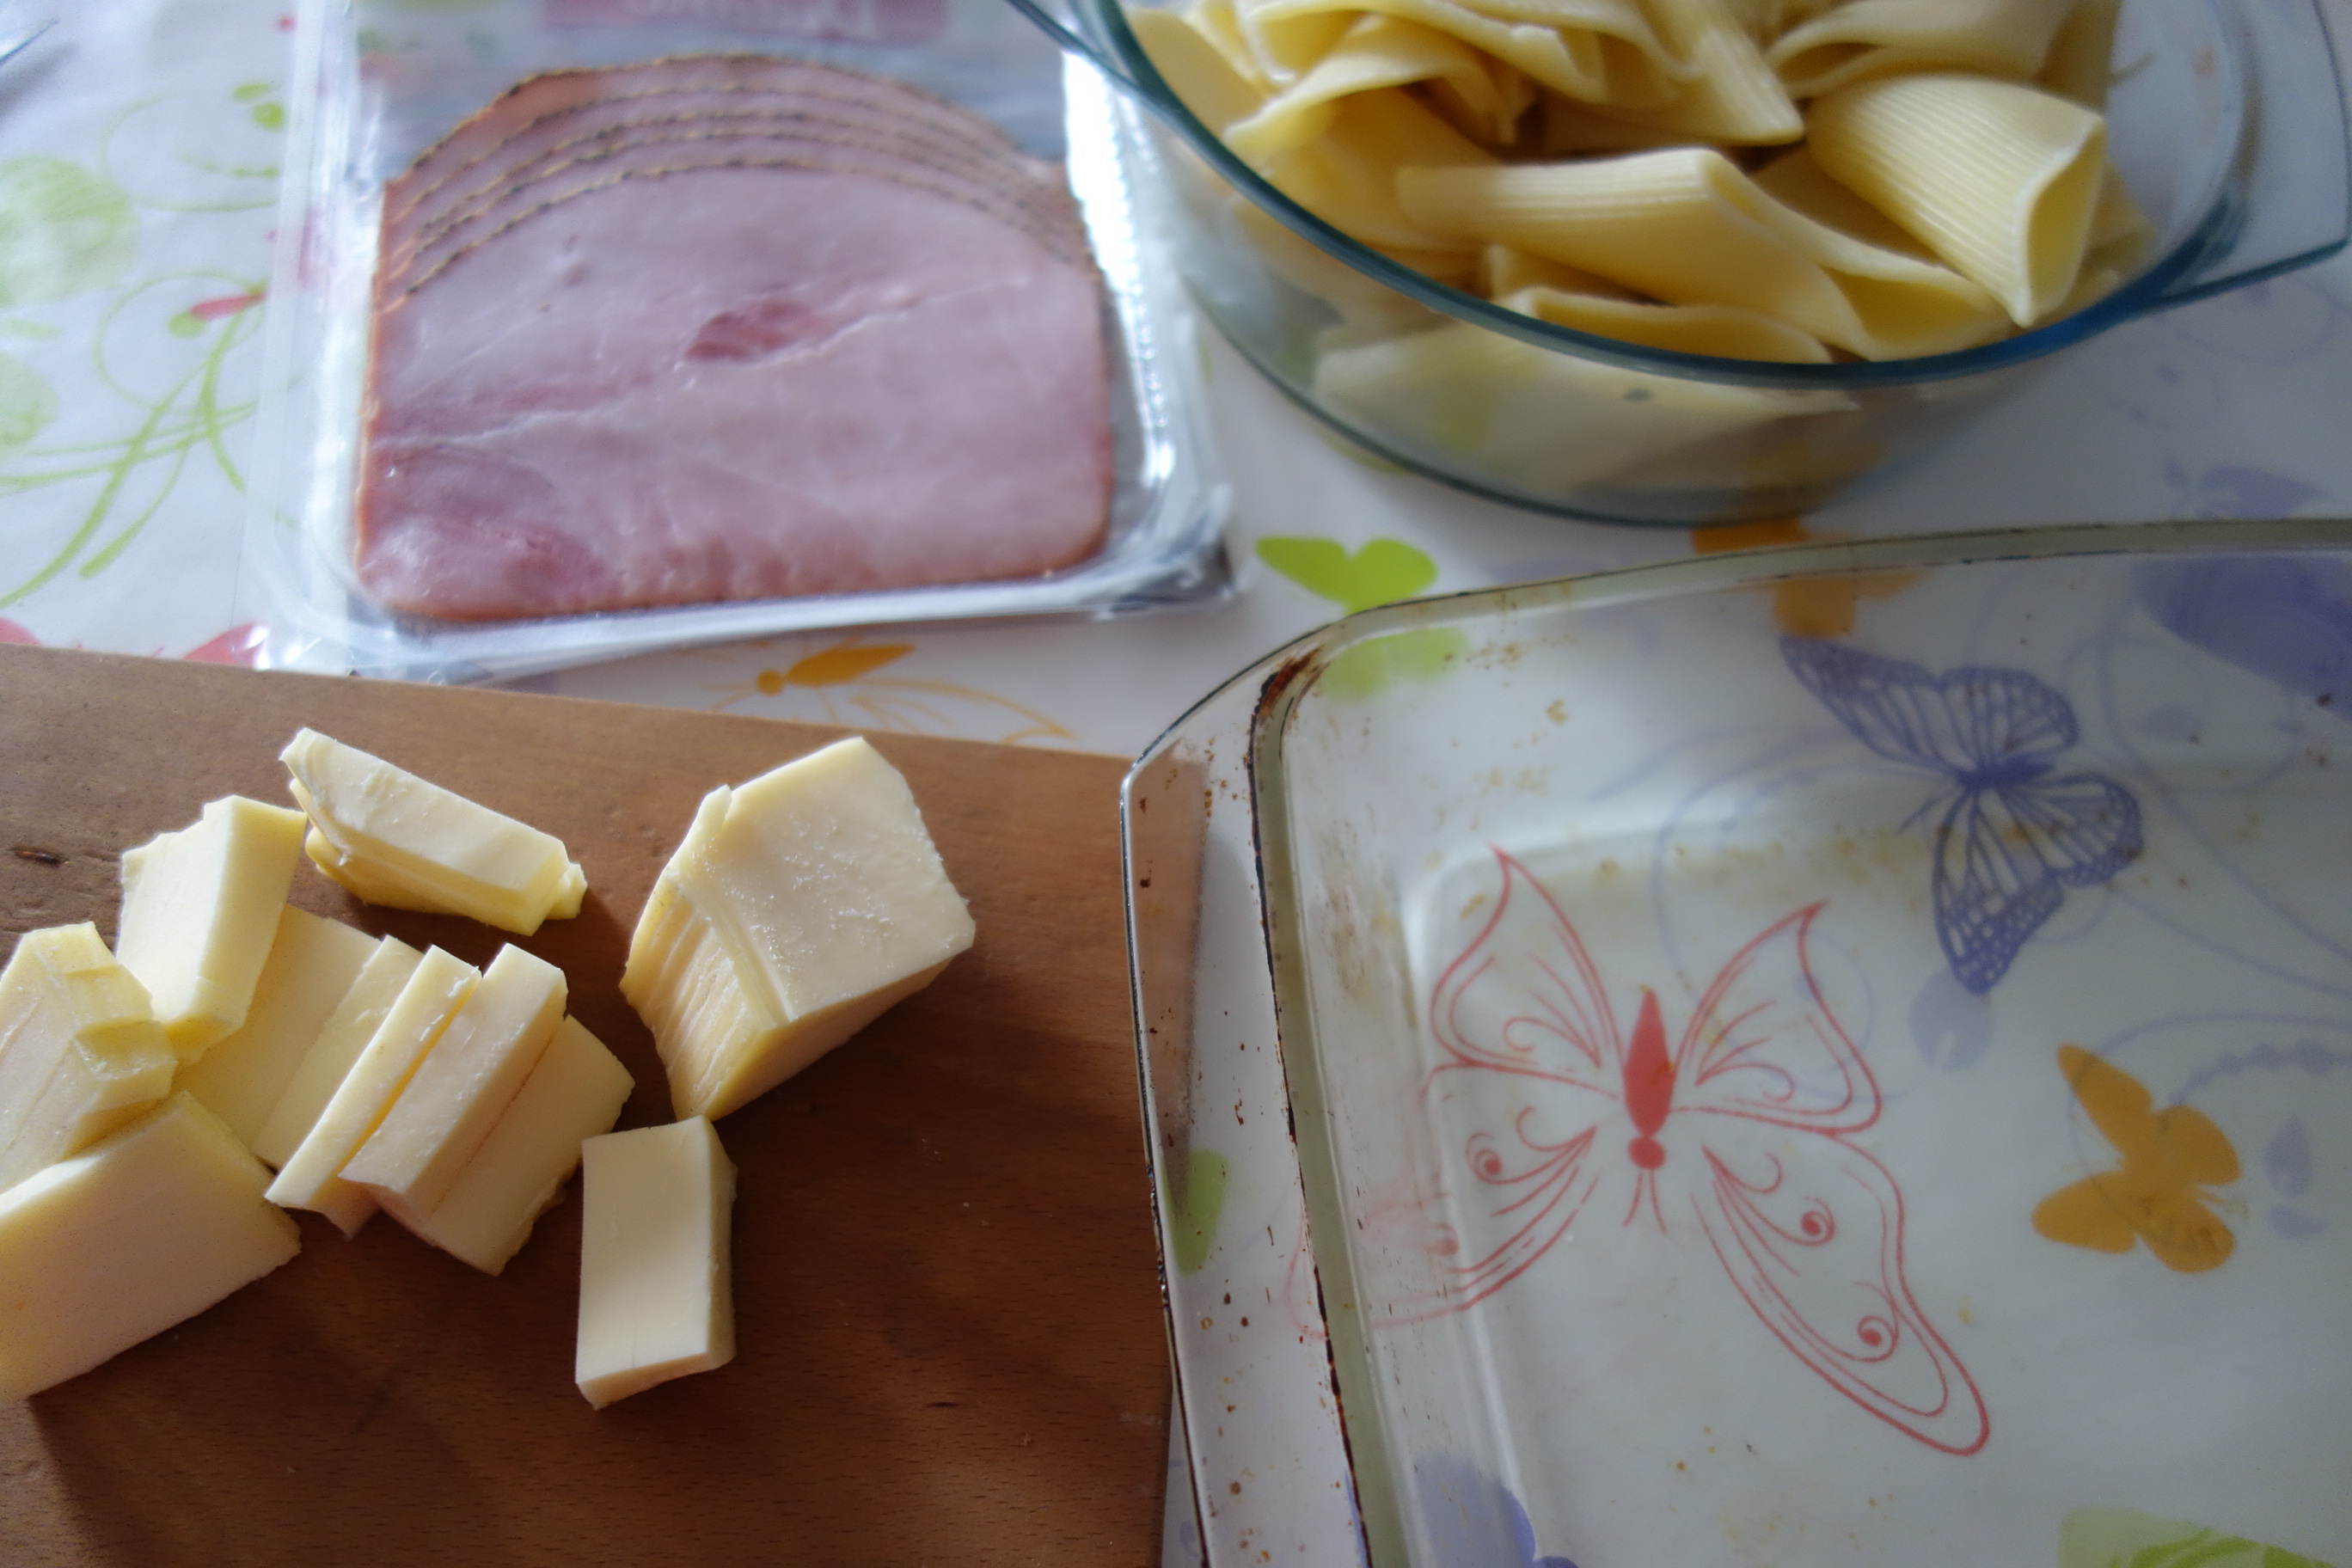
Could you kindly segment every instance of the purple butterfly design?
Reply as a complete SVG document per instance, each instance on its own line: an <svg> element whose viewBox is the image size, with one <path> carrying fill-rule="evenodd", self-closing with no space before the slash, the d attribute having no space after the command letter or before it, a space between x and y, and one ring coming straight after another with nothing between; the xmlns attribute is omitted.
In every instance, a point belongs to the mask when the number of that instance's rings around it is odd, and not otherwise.
<svg viewBox="0 0 2352 1568"><path fill-rule="evenodd" d="M1941 774L1947 784L1917 814L1942 808L1934 830L1932 889L1935 923L1951 973L1968 991L1982 995L2003 977L2022 947L2062 905L2065 889L2104 883L2139 856L2144 847L2140 806L2130 790L2095 772L2058 773L2057 761L2080 737L2074 709L2061 693L2025 671L1984 666L1961 666L1938 676L1918 664L1886 658L1824 640L1785 637L1780 647L1790 669L1859 741L1883 757Z"/></svg>

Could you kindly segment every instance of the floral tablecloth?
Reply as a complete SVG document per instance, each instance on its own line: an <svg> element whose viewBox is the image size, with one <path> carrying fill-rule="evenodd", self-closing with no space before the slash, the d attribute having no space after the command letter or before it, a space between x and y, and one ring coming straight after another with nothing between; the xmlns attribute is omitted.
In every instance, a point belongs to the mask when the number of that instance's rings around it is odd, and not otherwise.
<svg viewBox="0 0 2352 1568"><path fill-rule="evenodd" d="M0 71L0 639L248 663L257 640L237 606L246 468L254 420L293 20L278 0L39 0L0 9L0 43L48 15L59 21ZM1516 512L1391 470L1324 430L1214 340L1206 348L1213 421L1235 502L1227 542L1244 590L1220 610L1132 621L860 629L665 653L532 678L530 687L569 694L1132 754L1206 691L1264 652L1339 614L1402 597L1646 563L1692 551L1690 533L1581 524ZM1781 536L1856 536L2004 524L2344 511L2352 500L2352 254L2319 267L2122 328L2066 360L1933 458L1875 495L1785 525ZM384 27L410 14L466 9L477 0L368 0ZM2336 22L2352 22L2352 0L2331 0Z"/></svg>
<svg viewBox="0 0 2352 1568"><path fill-rule="evenodd" d="M44 10L36 3L0 10L0 37L48 15L64 18L0 71L0 637L173 657L242 660L254 640L236 615L245 469L254 412L293 18L271 0L126 0ZM1122 622L869 630L774 638L574 668L530 684L567 693L1131 754L1198 697L1258 654L1342 612L1403 596L1637 563L1691 551L1688 533L1580 524L1511 511L1384 468L1297 410L1217 342L1208 353L1213 418L1236 501L1228 541L1244 591L1217 612ZM2131 325L2090 345L1895 486L1793 524L1815 536L1878 534L2005 523L2342 510L2352 493L2352 255L2310 270ZM371 0L385 28L410 14L466 8L473 0Z"/></svg>

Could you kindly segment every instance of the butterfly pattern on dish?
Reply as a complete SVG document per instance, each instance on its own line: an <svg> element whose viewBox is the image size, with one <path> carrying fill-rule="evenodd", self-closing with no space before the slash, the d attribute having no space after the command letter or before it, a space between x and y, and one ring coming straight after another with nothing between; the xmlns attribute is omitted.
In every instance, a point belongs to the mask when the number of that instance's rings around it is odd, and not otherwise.
<svg viewBox="0 0 2352 1568"><path fill-rule="evenodd" d="M2096 773L2056 773L2057 759L2080 738L2074 710L2063 695L2024 670L1965 665L1937 676L1917 664L1878 657L1832 642L1784 637L1780 647L1790 669L1859 741L1881 756L1941 774L1948 783L1916 815L1942 807L1934 833L1931 899L1939 941L1953 975L1971 993L1983 995L2001 979L2027 942L2062 905L2065 889L2096 887L2123 870L2144 848L2140 806L2129 789Z"/></svg>
<svg viewBox="0 0 2352 1568"><path fill-rule="evenodd" d="M2186 1274L2212 1270L2230 1259L2235 1236L2212 1208L2206 1188L2236 1181L2241 1173L2237 1153L2224 1132L2200 1110L2180 1103L2158 1110L2148 1091L2136 1078L2071 1043L2059 1047L2058 1063L2079 1105L2119 1157L2116 1168L2090 1175L2043 1199L2032 1212L2032 1224L2038 1234L2063 1244L2113 1253L2128 1253L2142 1242L2169 1269Z"/></svg>
<svg viewBox="0 0 2352 1568"><path fill-rule="evenodd" d="M1630 1035L1622 1031L1598 968L1565 912L1520 861L1496 848L1503 889L1486 922L1435 982L1428 1016L1442 1058L1424 1087L1432 1100L1448 1099L1452 1075L1476 1074L1475 1130L1447 1145L1448 1177L1460 1184L1423 1209L1437 1228L1425 1241L1444 1281L1428 1314L1466 1309L1510 1285L1589 1213L1594 1226L1650 1224L1667 1236L1701 1236L1749 1310L1805 1365L1857 1405L1931 1447L1960 1456L1980 1450L1990 1435L1987 1410L1971 1377L1913 1299L1904 1270L1905 1200L1889 1171L1851 1139L1878 1120L1881 1096L1872 1073L1822 998L1806 958L1820 903L1782 917L1731 956L1670 1048L1659 994L1644 986Z"/></svg>

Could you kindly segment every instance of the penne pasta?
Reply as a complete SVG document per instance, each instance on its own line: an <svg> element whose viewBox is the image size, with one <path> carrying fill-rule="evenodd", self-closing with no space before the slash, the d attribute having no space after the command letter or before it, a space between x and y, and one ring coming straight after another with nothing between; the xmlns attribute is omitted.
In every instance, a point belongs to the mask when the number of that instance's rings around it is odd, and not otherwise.
<svg viewBox="0 0 2352 1568"><path fill-rule="evenodd" d="M1660 36L1695 74L1672 104L1652 109L1614 101L1599 105L1605 113L1637 126L1671 132L1684 138L1741 145L1778 144L1795 141L1804 133L1804 125L1792 100L1725 0L1651 0Z"/></svg>
<svg viewBox="0 0 2352 1568"><path fill-rule="evenodd" d="M1537 107L1531 152L1547 158L1576 154L1646 150L1689 143L1691 137L1674 130L1631 123L1554 91L1543 90Z"/></svg>
<svg viewBox="0 0 2352 1568"><path fill-rule="evenodd" d="M1454 258L1446 271L1474 270L1480 243L1433 230L1413 221L1398 203L1393 171L1402 163L1430 160L1442 166L1492 164L1495 159L1410 95L1396 89L1355 94L1336 107L1328 133L1267 163L1263 171L1270 183L1308 212L1365 243L1389 252L1443 254Z"/></svg>
<svg viewBox="0 0 2352 1568"><path fill-rule="evenodd" d="M1799 98L1817 97L1859 81L1918 71L1968 70L2023 80L2042 70L2054 35L2068 15L2072 0L1853 0L1781 35L1766 55L1789 91Z"/></svg>
<svg viewBox="0 0 2352 1568"><path fill-rule="evenodd" d="M2105 173L2103 120L2083 106L2031 87L1972 76L1935 74L1869 80L1819 100L1812 108L1811 149L1823 170L1905 227L1953 268L1992 292L2018 326L2038 321L2068 295L2081 265Z"/></svg>
<svg viewBox="0 0 2352 1568"><path fill-rule="evenodd" d="M1230 126L1256 113L1272 94L1271 85L1244 73L1225 52L1217 47L1208 28L1168 10L1146 9L1129 13L1128 23L1153 65L1187 109L1212 131L1223 137Z"/></svg>
<svg viewBox="0 0 2352 1568"><path fill-rule="evenodd" d="M1878 247L1921 259L1932 259L1931 253L1904 228L1822 171L1808 146L1800 145L1779 157L1752 175L1758 186L1777 201L1817 223Z"/></svg>
<svg viewBox="0 0 2352 1568"><path fill-rule="evenodd" d="M2104 110L2112 76L2111 59L2122 0L2078 0L2053 38L2038 81L2049 90L2095 110Z"/></svg>
<svg viewBox="0 0 2352 1568"><path fill-rule="evenodd" d="M1313 390L1318 402L1366 428L1393 432L1402 445L1472 461L1499 485L1541 496L1606 481L1684 448L1788 418L1837 412L1853 406L1842 393L1754 389L1668 376L1560 354L1475 326L1453 323L1398 337L1326 349L1318 362Z"/></svg>
<svg viewBox="0 0 2352 1568"><path fill-rule="evenodd" d="M1727 0L1730 10L1744 29L1761 46L1769 45L1788 30L1843 2L1840 0Z"/></svg>
<svg viewBox="0 0 2352 1568"><path fill-rule="evenodd" d="M1731 307L1663 305L1537 285L1496 298L1504 306L1559 326L1598 336L1685 354L1782 363L1828 363L1831 353L1820 342L1769 316Z"/></svg>
<svg viewBox="0 0 2352 1568"><path fill-rule="evenodd" d="M1640 297L1596 275L1499 244L1488 244L1480 254L1476 275L1476 291L1487 299L1496 300L1528 289L1541 288L1591 295L1604 299L1636 300Z"/></svg>
<svg viewBox="0 0 2352 1568"><path fill-rule="evenodd" d="M1365 13L1316 65L1251 113L1223 128L1223 135L1234 151L1255 164L1274 160L1323 134L1330 127L1341 98L1419 82L1444 88L1483 140L1506 143L1513 138L1517 119L1533 100L1532 89L1515 90L1527 79L1451 35L1381 13ZM1506 73L1513 87L1497 79Z"/></svg>
<svg viewBox="0 0 2352 1568"><path fill-rule="evenodd" d="M1678 353L1815 363L1838 353L1881 361L1962 351L2090 303L2128 276L2151 231L2105 158L2103 118L2082 100L2104 94L2117 0L1192 0L1185 11L1130 11L1137 37L1175 93L1268 183L1318 219L1399 264L1556 326ZM1238 200L1226 206L1277 274L1329 301L1348 331L1328 342L1359 355L1351 386L1382 384L1383 367L1428 355L1460 368L1476 357L1443 339L1408 350L1393 348L1430 318ZM1725 153L1741 147L1781 150L1748 155L1752 175Z"/></svg>
<svg viewBox="0 0 2352 1568"><path fill-rule="evenodd" d="M1942 353L1988 340L2000 326L2000 310L1986 291L1948 268L1843 235L1777 202L1712 149L1676 149L1572 164L1402 169L1396 177L1400 206L1410 220L1430 232L1465 238L1490 238L1600 275L1666 303L1727 305L1772 316L1822 341L1870 360Z"/></svg>
<svg viewBox="0 0 2352 1568"><path fill-rule="evenodd" d="M1547 20L1528 21L1499 16L1453 0L1352 0L1341 10L1329 0L1237 0L1236 17L1266 76L1281 85L1297 80L1336 47L1362 12L1374 11L1453 36L1517 68L1540 84L1590 102L1622 101L1648 105L1673 101L1690 70L1657 36L1640 9L1626 0L1557 0L1545 5Z"/></svg>

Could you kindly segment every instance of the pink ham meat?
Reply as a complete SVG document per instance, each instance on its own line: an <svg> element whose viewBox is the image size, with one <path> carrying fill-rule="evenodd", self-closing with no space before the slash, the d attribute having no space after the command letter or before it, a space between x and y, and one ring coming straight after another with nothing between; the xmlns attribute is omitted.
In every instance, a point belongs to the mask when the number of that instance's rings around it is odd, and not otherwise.
<svg viewBox="0 0 2352 1568"><path fill-rule="evenodd" d="M910 131L932 130L947 139L1018 156L1016 145L998 126L900 81L788 58L745 54L672 57L615 67L553 71L527 79L457 127L386 185L383 208L388 227L468 189L478 189L503 178L519 159L612 117L643 119L658 114L680 96L709 100L711 95L754 94L869 111Z"/></svg>
<svg viewBox="0 0 2352 1568"><path fill-rule="evenodd" d="M610 111L569 72L557 106L519 90L484 112L511 122L486 132L471 121L387 191L387 230L360 501L358 569L367 590L396 612L444 619L495 619L1032 576L1082 561L1099 547L1112 478L1101 291L1068 197L985 121L954 146L934 134L940 116L965 114L928 98L904 132L865 112L829 115L815 135L789 104L751 115L667 95L659 125ZM870 78L797 65L803 97L811 79L846 103ZM546 126L555 111L614 142L585 157ZM647 98L661 79L642 66L620 70L630 99ZM708 61L658 62L689 78ZM912 93L892 82L866 105Z"/></svg>
<svg viewBox="0 0 2352 1568"><path fill-rule="evenodd" d="M803 121L770 116L704 116L683 125L634 126L544 163L522 183L499 186L380 259L381 290L385 296L412 289L464 252L539 210L625 179L709 167L792 167L865 174L921 187L991 214L1082 262L1087 253L1076 225L1065 222L1068 195L1042 179L972 163L957 152L875 139L864 132L826 134Z"/></svg>

